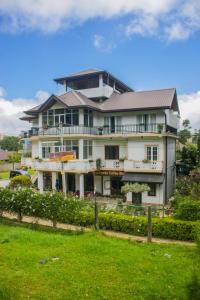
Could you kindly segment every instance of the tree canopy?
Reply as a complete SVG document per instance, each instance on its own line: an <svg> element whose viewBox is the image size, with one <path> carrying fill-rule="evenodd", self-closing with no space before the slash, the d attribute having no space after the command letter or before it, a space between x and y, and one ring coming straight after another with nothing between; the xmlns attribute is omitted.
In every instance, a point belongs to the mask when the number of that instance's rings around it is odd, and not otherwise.
<svg viewBox="0 0 200 300"><path fill-rule="evenodd" d="M0 148L4 150L11 151L18 151L21 147L20 142L18 137L12 136L5 136L0 142Z"/></svg>

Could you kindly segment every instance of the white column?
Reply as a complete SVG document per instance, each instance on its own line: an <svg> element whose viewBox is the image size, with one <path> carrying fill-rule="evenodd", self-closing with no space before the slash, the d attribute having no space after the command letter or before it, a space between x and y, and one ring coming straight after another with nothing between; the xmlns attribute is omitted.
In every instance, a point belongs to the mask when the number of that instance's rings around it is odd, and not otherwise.
<svg viewBox="0 0 200 300"><path fill-rule="evenodd" d="M52 190L56 190L56 185L57 173L56 172L52 172Z"/></svg>
<svg viewBox="0 0 200 300"><path fill-rule="evenodd" d="M82 160L83 158L83 139L80 139L79 142L79 160Z"/></svg>
<svg viewBox="0 0 200 300"><path fill-rule="evenodd" d="M42 126L42 113L39 113L39 117L38 120L39 122L38 123L40 129Z"/></svg>
<svg viewBox="0 0 200 300"><path fill-rule="evenodd" d="M79 125L81 126L82 125L83 127L84 123L84 111L81 107L81 109L79 109Z"/></svg>
<svg viewBox="0 0 200 300"><path fill-rule="evenodd" d="M43 176L43 172L39 171L38 172L38 188L40 192L43 192L44 188Z"/></svg>
<svg viewBox="0 0 200 300"><path fill-rule="evenodd" d="M80 174L79 178L80 192L80 198L84 197L84 174Z"/></svg>
<svg viewBox="0 0 200 300"><path fill-rule="evenodd" d="M99 87L103 87L103 75L101 73L99 76Z"/></svg>
<svg viewBox="0 0 200 300"><path fill-rule="evenodd" d="M66 180L65 173L63 173L62 175L62 179L63 193L67 194L66 193Z"/></svg>

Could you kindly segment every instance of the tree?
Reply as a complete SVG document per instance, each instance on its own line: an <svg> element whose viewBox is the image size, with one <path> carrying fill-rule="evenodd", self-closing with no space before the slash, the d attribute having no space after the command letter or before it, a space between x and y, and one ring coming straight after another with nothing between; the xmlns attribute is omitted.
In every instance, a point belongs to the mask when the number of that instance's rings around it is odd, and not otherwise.
<svg viewBox="0 0 200 300"><path fill-rule="evenodd" d="M198 163L198 154L197 145L190 143L188 143L183 147L182 152L182 156L181 160L184 165L188 167L189 170L193 170L197 165Z"/></svg>
<svg viewBox="0 0 200 300"><path fill-rule="evenodd" d="M191 132L190 129L191 131L190 121L187 119L185 119L182 123L183 129L179 131L179 139L180 143L185 144L186 144L188 140L191 136Z"/></svg>
<svg viewBox="0 0 200 300"><path fill-rule="evenodd" d="M17 163L21 162L21 155L19 153L15 152L16 153L12 153L9 157L9 163L12 163L13 165L13 171L14 169L14 164Z"/></svg>
<svg viewBox="0 0 200 300"><path fill-rule="evenodd" d="M14 136L5 136L0 142L0 148L4 150L11 151L17 151L21 148L20 145L19 138Z"/></svg>
<svg viewBox="0 0 200 300"><path fill-rule="evenodd" d="M122 185L121 191L122 193L127 194L129 192L137 193L148 192L150 189L148 185L146 184L132 183L134 184L130 183L126 183L123 187Z"/></svg>

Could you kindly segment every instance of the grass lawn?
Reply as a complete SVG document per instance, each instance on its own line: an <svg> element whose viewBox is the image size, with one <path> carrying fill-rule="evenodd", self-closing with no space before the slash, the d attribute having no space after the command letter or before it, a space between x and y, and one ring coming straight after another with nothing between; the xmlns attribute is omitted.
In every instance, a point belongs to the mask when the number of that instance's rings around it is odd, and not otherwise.
<svg viewBox="0 0 200 300"><path fill-rule="evenodd" d="M3 180L8 179L9 179L10 173L10 171L1 171L0 174L0 179L5 179ZM37 172L33 169L28 169L28 172L30 176L37 174L35 173Z"/></svg>
<svg viewBox="0 0 200 300"><path fill-rule="evenodd" d="M1 171L0 174L0 179L5 179L3 180L8 179L9 179L9 173L11 172L7 171Z"/></svg>
<svg viewBox="0 0 200 300"><path fill-rule="evenodd" d="M46 230L28 226L18 226L10 221L0 220L0 299L11 299L15 300L22 299L50 299L54 300L83 299L186 299L186 286L191 277L194 268L200 268L195 261L196 251L193 247L174 245L142 244L130 241L107 237L99 233L76 233L64 232L52 229ZM59 257L59 259L53 261L51 257ZM40 260L46 260L46 263L42 264Z"/></svg>

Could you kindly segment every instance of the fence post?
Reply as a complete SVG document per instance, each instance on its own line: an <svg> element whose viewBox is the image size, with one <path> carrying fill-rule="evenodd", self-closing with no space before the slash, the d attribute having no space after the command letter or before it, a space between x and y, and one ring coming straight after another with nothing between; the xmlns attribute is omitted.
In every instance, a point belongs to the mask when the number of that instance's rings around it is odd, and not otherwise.
<svg viewBox="0 0 200 300"><path fill-rule="evenodd" d="M99 213L98 204L96 198L96 192L95 195L95 208L94 206L95 210L95 221L94 219L95 223L94 226L95 224L95 229L98 230L99 230Z"/></svg>
<svg viewBox="0 0 200 300"><path fill-rule="evenodd" d="M148 206L148 229L147 242L150 243L152 242L152 207L150 206Z"/></svg>

